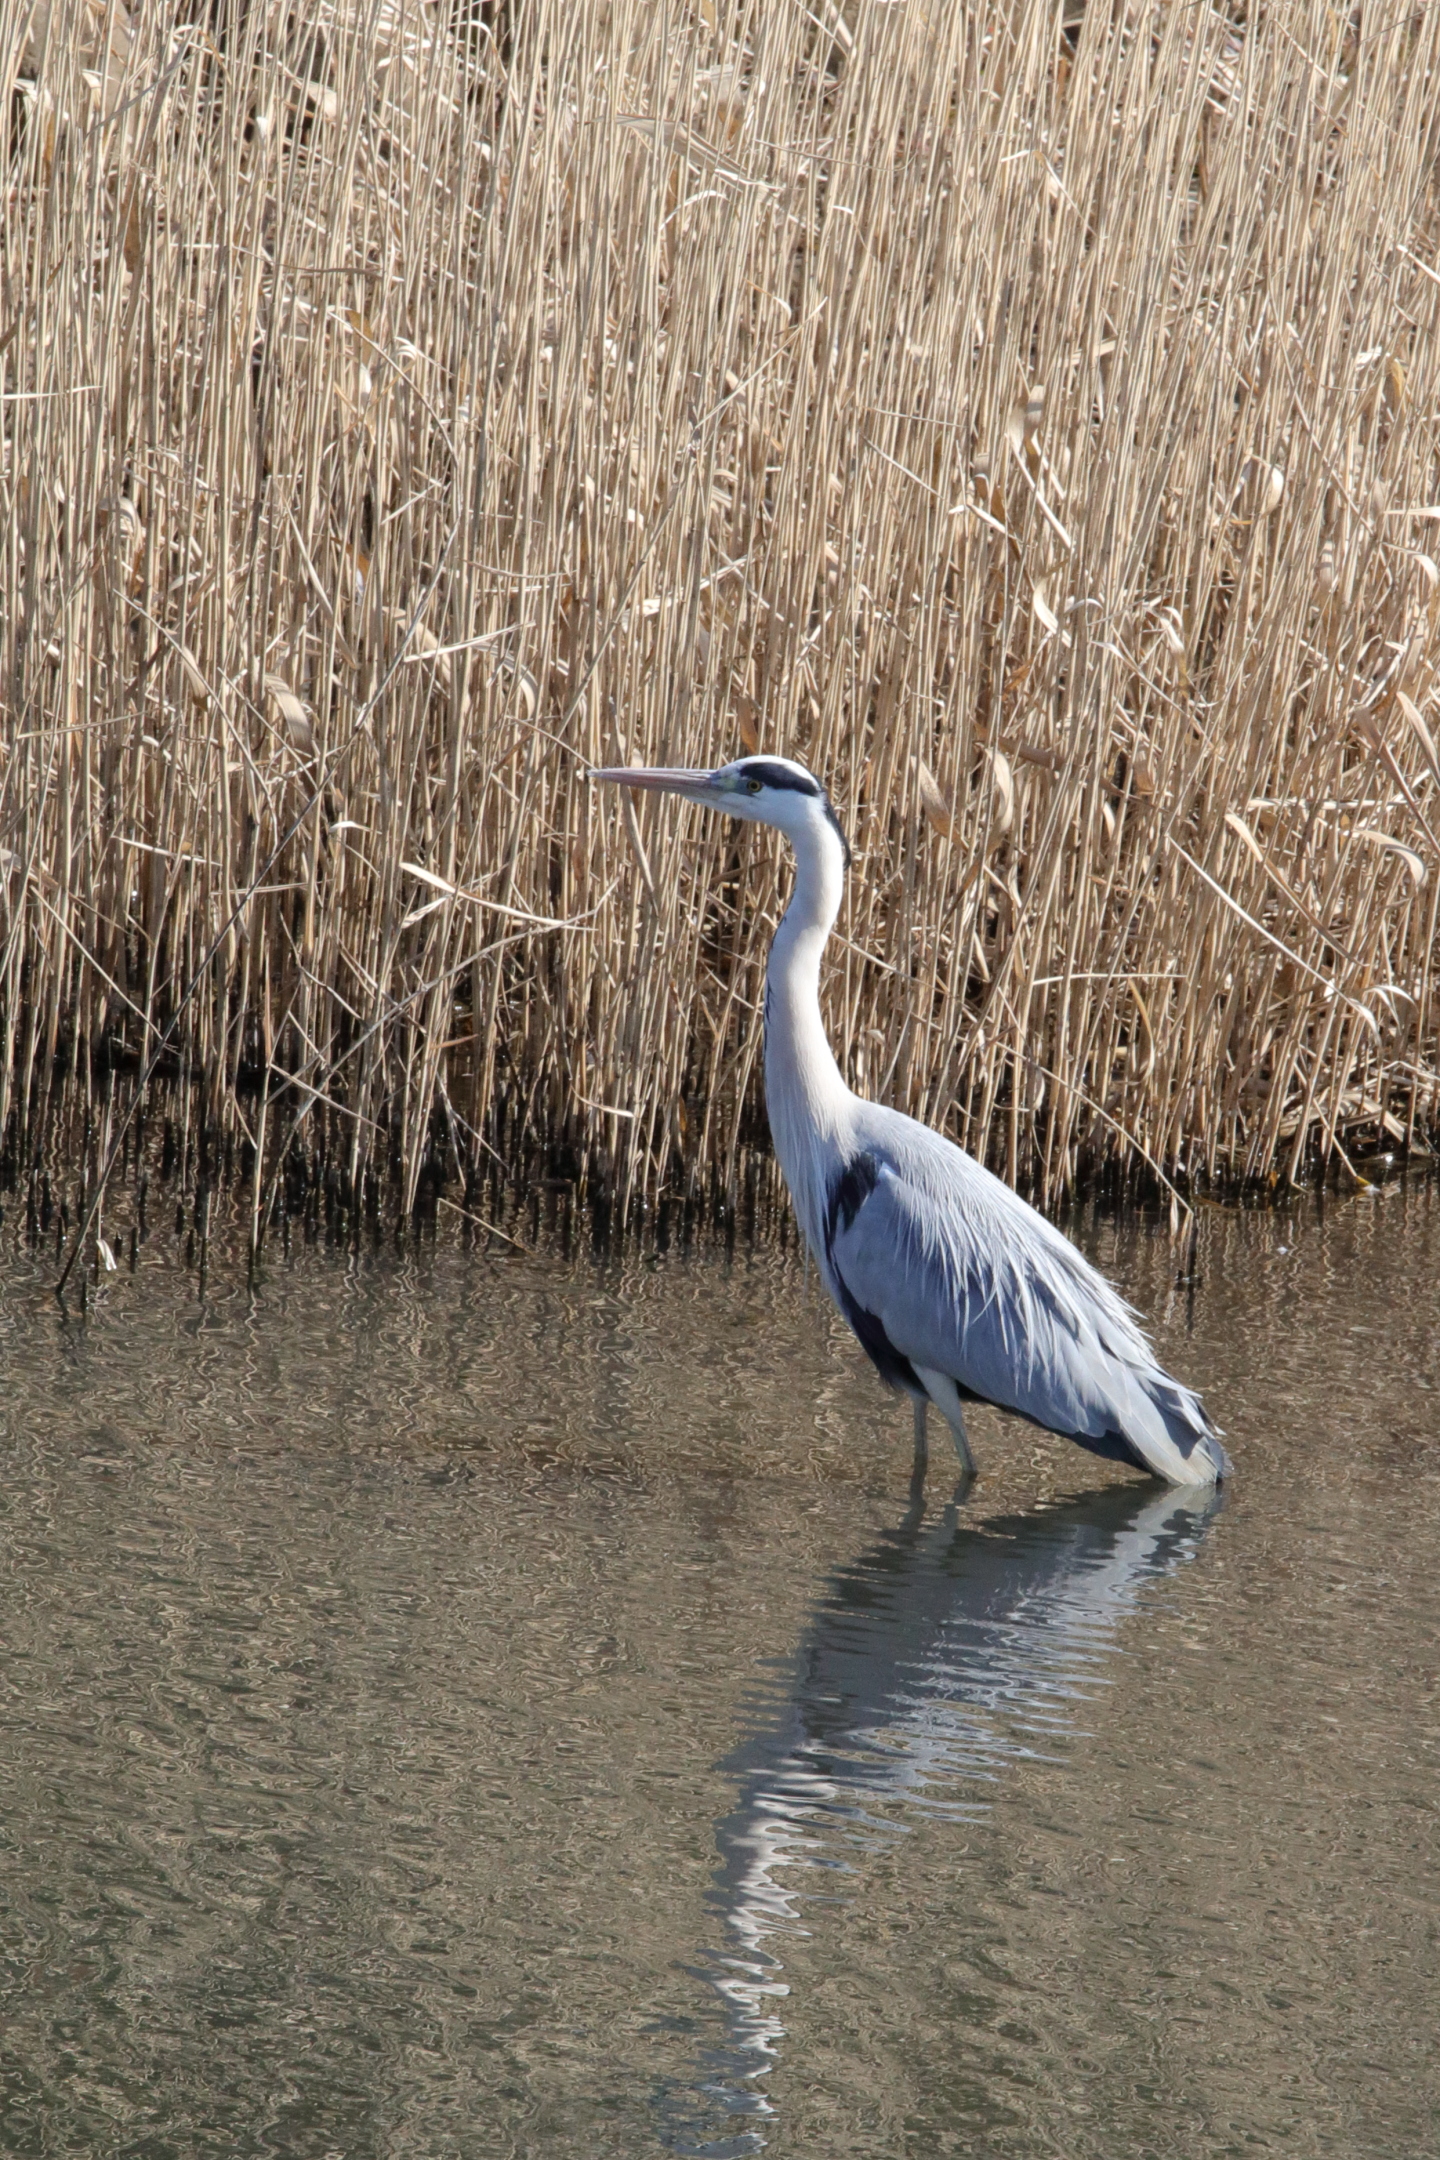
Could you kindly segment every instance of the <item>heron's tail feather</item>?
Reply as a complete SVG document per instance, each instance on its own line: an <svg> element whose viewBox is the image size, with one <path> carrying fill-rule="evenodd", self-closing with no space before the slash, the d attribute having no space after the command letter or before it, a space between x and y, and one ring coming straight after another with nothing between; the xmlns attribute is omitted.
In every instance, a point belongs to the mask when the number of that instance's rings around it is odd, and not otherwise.
<svg viewBox="0 0 1440 2160"><path fill-rule="evenodd" d="M1198 1396L1157 1369L1148 1375L1136 1375L1122 1422L1125 1438L1148 1468L1175 1485L1210 1486L1233 1475L1233 1467L1219 1435L1208 1418Z"/></svg>

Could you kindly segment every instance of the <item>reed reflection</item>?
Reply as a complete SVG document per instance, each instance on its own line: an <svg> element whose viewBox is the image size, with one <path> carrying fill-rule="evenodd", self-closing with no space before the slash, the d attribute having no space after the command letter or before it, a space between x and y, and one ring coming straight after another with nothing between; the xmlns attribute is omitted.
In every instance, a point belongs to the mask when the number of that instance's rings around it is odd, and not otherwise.
<svg viewBox="0 0 1440 2160"><path fill-rule="evenodd" d="M844 1894L865 1854L904 1835L906 1808L963 1821L988 1811L1008 1765L1024 1758L1055 1758L1096 1690L1111 1681L1117 1629L1147 1586L1190 1559L1221 1503L1219 1496L1118 1486L1021 1515L983 1520L962 1504L963 1485L950 1505L930 1520L917 1500L898 1527L834 1576L798 1651L789 1688L760 1705L756 1730L725 1763L739 1787L737 1807L716 1826L719 1857L712 1894L724 1946L708 1953L702 1970L720 1999L724 2039L701 2054L690 2089L667 2096L667 2141L675 2150L722 2160L762 2150L773 2105L761 2089L786 2037L784 1943L807 1934L805 1902Z"/></svg>

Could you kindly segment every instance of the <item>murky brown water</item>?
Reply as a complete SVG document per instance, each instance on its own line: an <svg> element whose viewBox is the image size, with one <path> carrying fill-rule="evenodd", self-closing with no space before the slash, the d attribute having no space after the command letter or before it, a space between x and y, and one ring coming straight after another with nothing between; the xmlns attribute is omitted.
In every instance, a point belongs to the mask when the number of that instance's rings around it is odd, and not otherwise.
<svg viewBox="0 0 1440 2160"><path fill-rule="evenodd" d="M982 1481L955 1509L942 1459L922 1518L907 1514L908 1426L799 1270L775 1257L604 1268L436 1251L404 1264L303 1253L254 1298L213 1272L204 1305L157 1240L71 1324L48 1301L49 1271L12 1256L0 1277L4 1471L0 1509L0 2151L17 2154L407 2156L714 2154L1063 2156L1404 2155L1433 2149L1440 2102L1437 1824L1440 1483L1440 1201L1413 1187L1283 1216L1205 1214L1194 1296L1174 1289L1174 1252L1144 1225L1084 1224L1081 1239L1154 1317L1164 1353L1208 1394L1240 1473L1223 1506L1197 1507L984 1413L974 1419Z"/></svg>

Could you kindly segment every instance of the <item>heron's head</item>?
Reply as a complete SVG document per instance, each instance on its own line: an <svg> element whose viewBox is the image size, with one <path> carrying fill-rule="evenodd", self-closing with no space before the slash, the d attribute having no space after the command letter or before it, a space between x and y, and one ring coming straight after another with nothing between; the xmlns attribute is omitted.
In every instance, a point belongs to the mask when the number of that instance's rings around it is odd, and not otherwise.
<svg viewBox="0 0 1440 2160"><path fill-rule="evenodd" d="M848 866L849 848L823 785L801 764L787 758L757 755L740 758L715 770L629 767L591 769L590 778L654 792L665 792L743 820L775 826L796 842L822 827L839 838Z"/></svg>

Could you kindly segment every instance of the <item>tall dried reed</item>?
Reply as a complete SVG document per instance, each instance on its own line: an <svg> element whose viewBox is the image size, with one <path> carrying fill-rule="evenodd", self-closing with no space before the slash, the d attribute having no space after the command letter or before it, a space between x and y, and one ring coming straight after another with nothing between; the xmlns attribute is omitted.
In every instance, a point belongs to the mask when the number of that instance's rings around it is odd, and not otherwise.
<svg viewBox="0 0 1440 2160"><path fill-rule="evenodd" d="M12 1172L26 1173L64 1112L94 1198L137 1076L168 1087L179 1145L252 1168L257 1231L280 1177L323 1157L351 1197L396 1174L402 1194L531 1146L626 1198L728 1179L756 1129L761 965L785 879L774 836L712 831L670 805L628 811L587 788L590 761L711 762L748 746L800 755L827 778L856 850L826 998L854 1084L904 1104L1050 1195L1106 1157L1224 1181L1298 1173L1309 1158L1417 1140L1436 1120L1437 613L1440 9L1391 0L1368 6L826 0L333 1L300 20L267 0L19 0L0 25L6 154L0 228L0 671L6 722L0 789L0 1120Z"/></svg>

